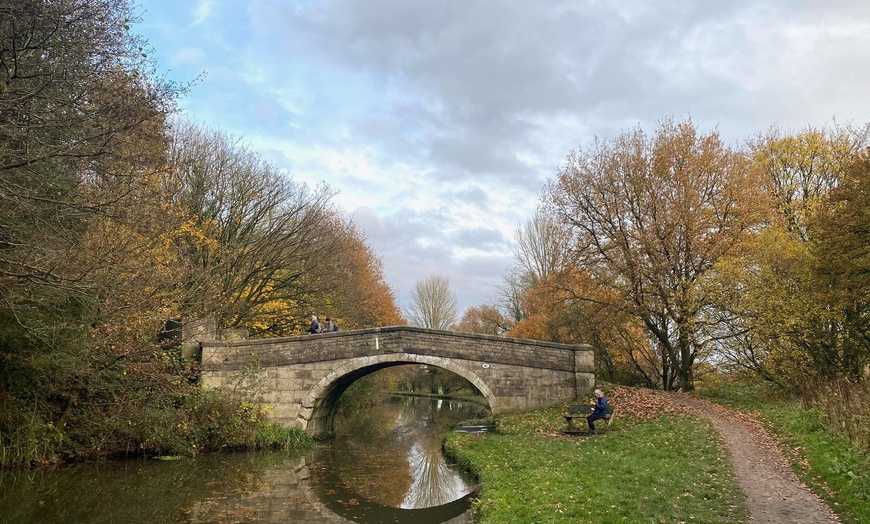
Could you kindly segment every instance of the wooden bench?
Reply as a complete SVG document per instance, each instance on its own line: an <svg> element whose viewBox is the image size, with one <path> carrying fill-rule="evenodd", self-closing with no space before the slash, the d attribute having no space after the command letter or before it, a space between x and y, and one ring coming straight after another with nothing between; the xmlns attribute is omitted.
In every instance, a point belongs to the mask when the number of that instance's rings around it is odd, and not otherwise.
<svg viewBox="0 0 870 524"><path fill-rule="evenodd" d="M564 417L567 423L566 434L575 435L588 434L588 427L585 423L585 419L593 412L593 405L583 404L569 405L568 412ZM603 418L595 421L596 427L596 432L600 433L607 430L614 414L614 408L612 404L608 403L607 412ZM584 422L580 428L574 425L574 420L580 418Z"/></svg>

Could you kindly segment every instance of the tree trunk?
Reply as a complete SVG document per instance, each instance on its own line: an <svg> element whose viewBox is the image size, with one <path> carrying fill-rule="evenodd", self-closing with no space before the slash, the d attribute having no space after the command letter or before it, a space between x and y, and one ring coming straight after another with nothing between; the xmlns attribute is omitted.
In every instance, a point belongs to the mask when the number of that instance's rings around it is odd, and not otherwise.
<svg viewBox="0 0 870 524"><path fill-rule="evenodd" d="M681 390L685 392L695 391L694 383L693 364L694 356L691 349L693 345L688 336L681 334L678 341L680 360L678 364L678 369L680 385Z"/></svg>

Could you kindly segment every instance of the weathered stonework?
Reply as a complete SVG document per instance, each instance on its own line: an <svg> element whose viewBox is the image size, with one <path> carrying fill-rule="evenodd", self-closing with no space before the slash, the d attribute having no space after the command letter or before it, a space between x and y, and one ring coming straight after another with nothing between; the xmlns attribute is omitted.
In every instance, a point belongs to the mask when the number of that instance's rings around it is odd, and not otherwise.
<svg viewBox="0 0 870 524"><path fill-rule="evenodd" d="M331 431L335 405L342 393L356 380L378 369L408 363L426 364L446 369L463 377L479 389L488 401L493 414L523 412L572 400L590 392L594 386L594 364L592 347L587 345L567 345L528 340L399 326L274 339L238 341L202 341L202 380L205 387L226 389L272 405L274 420L282 424L302 428L313 434Z"/></svg>

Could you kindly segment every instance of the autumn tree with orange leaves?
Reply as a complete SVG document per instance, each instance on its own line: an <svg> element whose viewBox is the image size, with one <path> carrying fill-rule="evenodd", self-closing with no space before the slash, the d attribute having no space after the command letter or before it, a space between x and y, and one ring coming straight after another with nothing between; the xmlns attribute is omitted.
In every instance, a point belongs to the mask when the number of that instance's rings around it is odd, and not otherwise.
<svg viewBox="0 0 870 524"><path fill-rule="evenodd" d="M334 249L339 255L326 262L317 274L319 292L312 310L321 312L322 317L329 316L337 322L341 329L353 329L382 326L404 325L406 322L396 302L394 292L385 281L382 262L367 243L363 233L355 223L336 214L321 224L324 236L330 237L328 241L336 243Z"/></svg>
<svg viewBox="0 0 870 524"><path fill-rule="evenodd" d="M507 321L501 312L496 306L489 304L481 304L483 305L469 307L463 314L460 319L451 329L462 332L492 335L503 335L508 329L508 325Z"/></svg>
<svg viewBox="0 0 870 524"><path fill-rule="evenodd" d="M647 340L638 336L637 321L608 305L613 300L597 294L607 292L596 284L589 274L573 264L571 258L570 232L539 208L533 216L518 227L514 234L516 245L514 266L509 273L505 287L516 298L509 298L505 302L518 304L513 310L523 312L511 322L505 321L507 336L572 344L589 343L595 348L596 366L602 376L611 381L657 387L664 383L659 374L660 356L650 348Z"/></svg>
<svg viewBox="0 0 870 524"><path fill-rule="evenodd" d="M171 258L165 257L165 233L174 227L164 221L166 198L159 190L165 170L165 119L182 89L156 75L143 41L129 31L135 9L125 0L48 2L31 0L0 1L0 242L0 426L0 466L50 460L61 442L64 450L125 447L129 441L109 429L121 415L135 411L151 398L165 398L185 388L153 340L162 317L173 312L173 300L164 283L172 276Z"/></svg>
<svg viewBox="0 0 870 524"><path fill-rule="evenodd" d="M716 132L701 133L691 121L664 120L651 137L638 127L611 140L597 140L588 148L571 153L555 179L547 185L545 199L552 216L571 230L573 263L584 270L611 298L607 305L640 321L651 343L662 356L663 388L693 391L695 364L707 356L710 341L703 337L705 320L704 308L713 301L699 285L720 258L732 252L763 218L763 204L756 172L745 155L726 146Z"/></svg>

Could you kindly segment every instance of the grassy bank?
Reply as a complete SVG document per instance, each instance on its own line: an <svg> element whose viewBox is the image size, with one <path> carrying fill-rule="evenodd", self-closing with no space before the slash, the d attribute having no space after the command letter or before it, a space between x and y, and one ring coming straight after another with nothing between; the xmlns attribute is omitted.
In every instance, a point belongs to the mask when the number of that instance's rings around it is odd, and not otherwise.
<svg viewBox="0 0 870 524"><path fill-rule="evenodd" d="M502 416L498 433L473 435L452 434L446 444L448 453L477 476L481 485L476 511L479 523L626 523L673 523L680 522L727 523L746 522L746 512L723 446L716 432L706 420L668 413L653 419L643 419L630 414L619 415L609 433L595 437L567 437L562 435L564 405L527 414Z"/></svg>
<svg viewBox="0 0 870 524"><path fill-rule="evenodd" d="M859 448L838 423L832 421L815 408L806 409L798 399L783 396L778 390L760 385L738 386L731 385L701 392L702 396L733 408L757 414L763 420L768 431L779 438L783 450L792 463L792 467L801 479L828 502L841 517L843 522L856 524L870 522L870 462L867 450ZM841 398L830 398L831 402L843 403ZM862 411L857 408L852 410L856 415Z"/></svg>

